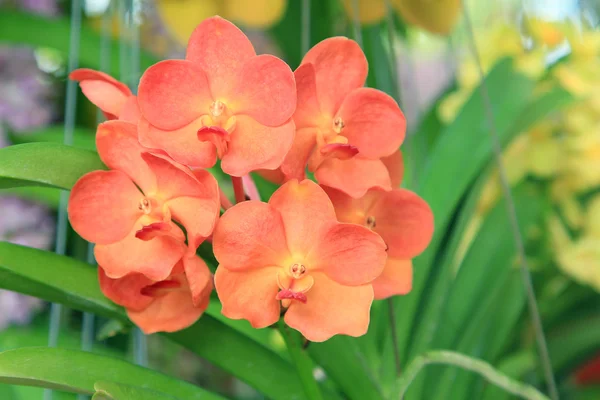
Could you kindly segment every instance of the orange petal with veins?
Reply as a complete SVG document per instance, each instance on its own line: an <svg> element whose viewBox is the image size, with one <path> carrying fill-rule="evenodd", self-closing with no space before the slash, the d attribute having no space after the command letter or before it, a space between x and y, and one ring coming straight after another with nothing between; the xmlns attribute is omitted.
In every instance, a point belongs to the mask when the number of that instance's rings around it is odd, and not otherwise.
<svg viewBox="0 0 600 400"><path fill-rule="evenodd" d="M402 182L404 174L404 163L403 156L401 150L398 150L389 156L381 158L381 160L384 164L388 170L390 177L392 189L399 188Z"/></svg>
<svg viewBox="0 0 600 400"><path fill-rule="evenodd" d="M348 143L356 146L363 157L372 159L390 155L398 149L404 140L406 128L406 120L396 101L391 97L383 92L372 88L360 88L351 92L344 100L336 116L341 118L344 122L344 127L340 134L349 139Z"/></svg>
<svg viewBox="0 0 600 400"><path fill-rule="evenodd" d="M112 244L95 246L95 256L98 264L102 266L107 276L116 279L131 273L140 273L154 281L165 280L172 272L173 268L182 257L187 249L184 242L185 238L182 231L175 224L171 223L171 230L174 235L158 236L148 241L141 240L135 237L136 232L141 229L143 223L139 222L124 239Z"/></svg>
<svg viewBox="0 0 600 400"><path fill-rule="evenodd" d="M317 94L316 72L313 64L301 64L294 72L294 76L296 81L297 95L297 106L293 116L297 129L308 128L315 128L319 123L321 118L325 119L321 110ZM332 117L333 113L329 115Z"/></svg>
<svg viewBox="0 0 600 400"><path fill-rule="evenodd" d="M159 129L168 131L180 129L188 125L201 116L208 113L213 100L208 83L208 79L204 70L191 62L183 60L164 60L148 68L139 81L138 102L142 116L151 124Z"/></svg>
<svg viewBox="0 0 600 400"><path fill-rule="evenodd" d="M296 301L291 303L284 317L286 323L291 327L301 332L306 339L315 342L322 342L338 334L342 334L355 337L364 335L367 331L370 317L370 308L374 297L371 285L367 285L351 287L341 285L321 273L314 273L315 284L306 294L307 300L305 304Z"/></svg>
<svg viewBox="0 0 600 400"><path fill-rule="evenodd" d="M337 222L333 205L324 191L315 183L309 180L298 181L292 180L283 185L274 193L269 201L269 205L281 214L288 246L292 254L307 255L317 243L317 238L322 238L328 229Z"/></svg>
<svg viewBox="0 0 600 400"><path fill-rule="evenodd" d="M215 286L222 305L222 314L231 319L247 319L254 328L264 328L278 321L280 316L280 304L276 297L279 290L276 279L279 267L258 268L236 272L219 265L215 275Z"/></svg>
<svg viewBox="0 0 600 400"><path fill-rule="evenodd" d="M343 224L339 223L332 226L320 236L315 238L316 244L309 256L308 262L312 270L317 269L321 270L330 278L341 284L351 286L363 285L371 282L381 274L384 268L387 256L386 251L386 245L380 236L366 227L354 224Z"/></svg>
<svg viewBox="0 0 600 400"><path fill-rule="evenodd" d="M380 188L384 190L391 190L391 184L389 172L381 160L374 160L364 159L357 156L347 160L331 159L324 161L315 172L315 177L319 184L331 187L340 190L355 198L361 198L370 188Z"/></svg>
<svg viewBox="0 0 600 400"><path fill-rule="evenodd" d="M196 322L206 309L208 302L202 307L195 307L192 301L190 292L187 290L176 290L154 300L148 307L141 311L134 311L128 308L127 313L129 317L145 334L149 334L159 332L174 332L186 328Z"/></svg>
<svg viewBox="0 0 600 400"><path fill-rule="evenodd" d="M138 124L139 140L142 145L148 148L155 149L161 149L177 162L191 167L204 168L209 168L215 165L217 159L216 148L212 143L198 140L197 133L202 126L201 118L196 119L188 125L176 130L161 130L153 126L146 120L142 116Z"/></svg>
<svg viewBox="0 0 600 400"><path fill-rule="evenodd" d="M91 242L99 244L110 244L124 239L131 231L139 217L143 214L138 207L143 195L127 175L120 171L97 171L86 174L78 180L71 191L68 208L69 219L74 230L85 239Z"/></svg>
<svg viewBox="0 0 600 400"><path fill-rule="evenodd" d="M156 183L154 175L149 168L146 162L141 158L141 154L150 150L140 145L138 141L138 137L136 125L122 121L111 121L100 124L98 127L96 137L96 145L101 159L109 168L119 170L125 173L146 193L155 191Z"/></svg>
<svg viewBox="0 0 600 400"><path fill-rule="evenodd" d="M230 97L236 91L233 86L236 82L236 78L247 61L253 58L256 54L250 41L242 31L230 22L220 17L216 16L202 21L191 35L187 46L186 59L203 69L208 76L212 93L216 96Z"/></svg>
<svg viewBox="0 0 600 400"><path fill-rule="evenodd" d="M244 64L239 74L235 96L228 105L234 110L236 115L244 114L251 117L260 124L273 127L282 125L291 118L296 108L296 87L294 75L290 68L283 60L271 55L263 54L249 59Z"/></svg>
<svg viewBox="0 0 600 400"><path fill-rule="evenodd" d="M248 270L270 266L280 265L290 256L287 246L283 222L280 214L271 205L257 201L245 201L234 206L224 213L216 227L213 236L213 251L220 265L234 271ZM277 277L273 275L274 283Z"/></svg>
<svg viewBox="0 0 600 400"><path fill-rule="evenodd" d="M367 76L368 67L366 58L359 45L354 41L344 37L333 37L322 41L309 50L303 59L302 64L313 64L315 72L316 90L321 110L325 115L334 115L338 110L344 99L352 90L363 86Z"/></svg>
<svg viewBox="0 0 600 400"><path fill-rule="evenodd" d="M202 307L206 308L208 304L211 292L213 288L213 277L206 263L199 257L195 255L191 257L184 257L183 263L185 274L192 296L193 304L197 307Z"/></svg>
<svg viewBox="0 0 600 400"><path fill-rule="evenodd" d="M296 130L295 137L292 146L285 159L281 167L282 174L288 179L294 179L303 180L306 176L306 169L308 161L316 145L317 128L301 128Z"/></svg>
<svg viewBox="0 0 600 400"><path fill-rule="evenodd" d="M142 294L142 290L149 285L154 283L142 274L130 274L118 279L112 279L107 276L101 266L98 269L99 285L104 295L117 304L132 310L140 311L146 308L153 301L153 297Z"/></svg>
<svg viewBox="0 0 600 400"><path fill-rule="evenodd" d="M222 159L221 167L225 173L240 177L254 170L263 169L276 169L281 165L292 145L295 131L292 119L280 126L270 127L260 124L255 120L247 116L238 115L235 130L231 133L227 152Z"/></svg>
<svg viewBox="0 0 600 400"><path fill-rule="evenodd" d="M396 295L404 295L410 292L412 288L413 270L411 260L399 259L388 257L386 265L382 274L372 282L373 289L375 295L375 299L380 300Z"/></svg>
<svg viewBox="0 0 600 400"><path fill-rule="evenodd" d="M134 97L127 85L102 72L89 69L78 69L71 72L69 75L70 80L78 81L85 96L95 105L102 110L108 120L119 118L123 111L125 106L129 99Z"/></svg>
<svg viewBox="0 0 600 400"><path fill-rule="evenodd" d="M381 236L388 246L388 254L392 257L407 259L413 258L423 252L430 243L434 230L434 219L433 214L428 204L416 194L406 189L397 189L389 192L379 191L377 200L369 211L369 215L374 216L376 223L374 230Z"/></svg>

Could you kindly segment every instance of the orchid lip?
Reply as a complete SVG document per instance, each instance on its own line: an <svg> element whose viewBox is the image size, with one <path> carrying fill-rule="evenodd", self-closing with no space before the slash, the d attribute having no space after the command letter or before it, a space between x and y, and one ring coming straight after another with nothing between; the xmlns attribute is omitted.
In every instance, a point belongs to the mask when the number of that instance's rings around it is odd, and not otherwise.
<svg viewBox="0 0 600 400"><path fill-rule="evenodd" d="M284 289L279 292L278 293L276 297L277 300L297 300L304 304L307 302L307 298L305 294L302 292L295 292L288 289Z"/></svg>
<svg viewBox="0 0 600 400"><path fill-rule="evenodd" d="M161 235L168 234L171 230L171 225L165 222L156 222L142 227L142 229L138 230L135 235L139 240L148 241L156 237Z"/></svg>

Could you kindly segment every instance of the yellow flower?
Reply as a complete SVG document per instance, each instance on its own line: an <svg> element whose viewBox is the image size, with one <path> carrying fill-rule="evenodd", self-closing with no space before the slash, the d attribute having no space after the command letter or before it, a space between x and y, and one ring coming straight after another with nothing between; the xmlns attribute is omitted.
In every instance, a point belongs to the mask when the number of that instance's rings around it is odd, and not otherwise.
<svg viewBox="0 0 600 400"><path fill-rule="evenodd" d="M461 9L461 0L390 0L390 4L394 9L405 21L435 34L447 35L451 31L459 17ZM359 21L363 24L372 24L377 23L384 19L386 12L386 5L384 0L343 0L342 2L349 18L352 19L355 17L354 3L358 4L358 13Z"/></svg>
<svg viewBox="0 0 600 400"><path fill-rule="evenodd" d="M588 203L586 212L585 231L586 234L593 236L600 239L600 195L597 195Z"/></svg>
<svg viewBox="0 0 600 400"><path fill-rule="evenodd" d="M185 44L196 26L205 19L214 15L219 15L234 22L246 27L264 29L278 22L284 15L288 0L166 0L158 0L157 5L160 16L170 31L181 43Z"/></svg>
<svg viewBox="0 0 600 400"><path fill-rule="evenodd" d="M554 47L562 43L567 38L561 26L554 22L545 21L538 18L529 18L526 22L529 32L535 41L549 47Z"/></svg>
<svg viewBox="0 0 600 400"><path fill-rule="evenodd" d="M586 236L576 241L562 250L558 255L559 266L563 271L574 279L583 284L587 284L596 290L600 292L600 238L589 236Z"/></svg>
<svg viewBox="0 0 600 400"><path fill-rule="evenodd" d="M356 16L355 4L358 4L358 15L359 21L363 24L374 24L383 20L386 14L386 6L384 0L343 0L342 3L349 18L353 21Z"/></svg>
<svg viewBox="0 0 600 400"><path fill-rule="evenodd" d="M461 0L394 0L393 5L405 21L418 26L430 32L442 35L450 33L459 17L461 10Z"/></svg>

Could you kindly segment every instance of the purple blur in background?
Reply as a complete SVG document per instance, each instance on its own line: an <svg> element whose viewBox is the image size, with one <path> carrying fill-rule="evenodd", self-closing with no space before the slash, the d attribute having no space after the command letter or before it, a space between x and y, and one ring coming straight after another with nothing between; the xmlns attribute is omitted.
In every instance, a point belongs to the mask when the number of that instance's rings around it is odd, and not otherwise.
<svg viewBox="0 0 600 400"><path fill-rule="evenodd" d="M0 51L0 148L10 144L7 135L9 131L17 136L21 132L43 127L51 123L55 115L54 88L47 76L39 70L33 50L28 48L1 46ZM48 249L52 247L55 225L53 216L48 208L42 205L10 196L0 196L0 240L42 249ZM28 324L36 310L42 309L43 302L38 299L3 290L0 290L0 331L11 324ZM0 5L11 4L21 9L49 16L57 15L59 11L56 0L28 0L12 1L0 0Z"/></svg>

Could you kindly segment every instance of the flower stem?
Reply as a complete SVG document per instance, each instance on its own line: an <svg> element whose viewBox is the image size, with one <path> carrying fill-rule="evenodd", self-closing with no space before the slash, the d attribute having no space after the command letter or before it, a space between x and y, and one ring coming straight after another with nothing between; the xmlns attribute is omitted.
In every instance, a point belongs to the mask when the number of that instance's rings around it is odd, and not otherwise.
<svg viewBox="0 0 600 400"><path fill-rule="evenodd" d="M223 189L219 188L220 204L221 206L225 211L232 207L233 205L232 203L226 195L222 190Z"/></svg>
<svg viewBox="0 0 600 400"><path fill-rule="evenodd" d="M242 202L246 200L242 178L241 177L237 177L231 176L231 179L234 191L236 204Z"/></svg>
<svg viewBox="0 0 600 400"><path fill-rule="evenodd" d="M293 363L295 366L306 395L309 400L323 400L319 385L315 379L313 373L314 366L312 361L304 350L303 347L301 335L291 329L280 319L279 326L279 330L286 344Z"/></svg>
<svg viewBox="0 0 600 400"><path fill-rule="evenodd" d="M389 297L388 301L389 321L392 338L394 353L395 362L396 368L396 376L399 376L401 372L401 364L397 334L395 314L393 304L393 299Z"/></svg>
<svg viewBox="0 0 600 400"><path fill-rule="evenodd" d="M503 389L507 392L528 400L548 400L550 399L532 386L517 381L501 373L486 362L466 356L462 354L450 351L430 351L415 358L408 366L403 374L396 382L394 389L393 394L390 398L397 399L402 399L409 386L423 367L429 364L443 364L456 366L474 372L478 374L491 383Z"/></svg>

